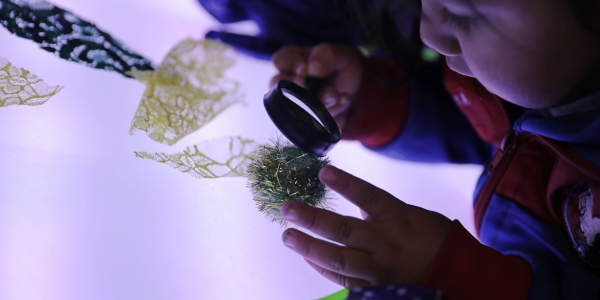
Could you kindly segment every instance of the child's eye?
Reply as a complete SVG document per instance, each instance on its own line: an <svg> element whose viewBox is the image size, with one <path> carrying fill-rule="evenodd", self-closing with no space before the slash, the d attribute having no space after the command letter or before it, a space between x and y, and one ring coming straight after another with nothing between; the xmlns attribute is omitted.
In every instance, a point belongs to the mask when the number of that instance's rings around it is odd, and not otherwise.
<svg viewBox="0 0 600 300"><path fill-rule="evenodd" d="M455 14L451 12L447 9L443 8L441 12L442 21L446 24L450 26L457 26L462 29L469 29L473 25L479 22L479 21L483 20L483 16L478 15L476 16L460 16Z"/></svg>

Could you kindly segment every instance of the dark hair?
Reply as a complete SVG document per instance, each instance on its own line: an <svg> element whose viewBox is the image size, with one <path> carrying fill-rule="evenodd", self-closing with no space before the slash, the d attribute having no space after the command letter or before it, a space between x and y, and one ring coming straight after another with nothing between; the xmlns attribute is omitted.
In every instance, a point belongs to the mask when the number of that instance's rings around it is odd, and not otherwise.
<svg viewBox="0 0 600 300"><path fill-rule="evenodd" d="M339 0L348 10L350 14L353 18L369 36L385 37L396 43L401 39L414 45L420 43L418 36L418 24L421 14L420 0ZM600 38L600 0L568 0L576 17L580 21L583 28L595 34ZM385 32L390 24L385 24L391 18L393 23L397 25L399 16L403 24L399 26L406 28L407 22L411 22L416 23L417 34L413 34L410 36L405 32L400 32L401 38L397 37L398 33Z"/></svg>
<svg viewBox="0 0 600 300"><path fill-rule="evenodd" d="M419 26L421 11L420 0L415 0L339 0L341 4L346 7L350 16L358 25L362 30L364 36L368 38L365 45L362 46L373 53L382 50L386 50L393 55L405 72L410 73L417 69L421 61L420 54L423 44L420 38L419 31Z"/></svg>

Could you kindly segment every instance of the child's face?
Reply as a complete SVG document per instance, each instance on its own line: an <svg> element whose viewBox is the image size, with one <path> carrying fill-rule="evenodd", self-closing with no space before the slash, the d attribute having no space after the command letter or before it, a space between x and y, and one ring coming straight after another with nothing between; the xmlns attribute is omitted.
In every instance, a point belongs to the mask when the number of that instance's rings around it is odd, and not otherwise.
<svg viewBox="0 0 600 300"><path fill-rule="evenodd" d="M476 78L490 91L511 102L524 107L540 109L553 107L574 99L565 99L575 85L599 58L600 46L598 37L585 30L573 12L567 0L422 0L423 16L421 22L421 35L424 42L444 55L450 68L459 73Z"/></svg>

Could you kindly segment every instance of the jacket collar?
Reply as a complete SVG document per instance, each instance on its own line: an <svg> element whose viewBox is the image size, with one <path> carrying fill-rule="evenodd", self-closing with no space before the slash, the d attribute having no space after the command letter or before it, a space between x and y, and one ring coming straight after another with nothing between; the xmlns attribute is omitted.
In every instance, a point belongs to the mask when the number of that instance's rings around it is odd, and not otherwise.
<svg viewBox="0 0 600 300"><path fill-rule="evenodd" d="M561 112L572 112L567 114L550 115L546 112L540 111L529 110L515 122L514 128L517 133L525 131L533 133L559 141L568 143L583 144L583 145L600 147L600 92L591 96L575 102L567 106L562 107Z"/></svg>

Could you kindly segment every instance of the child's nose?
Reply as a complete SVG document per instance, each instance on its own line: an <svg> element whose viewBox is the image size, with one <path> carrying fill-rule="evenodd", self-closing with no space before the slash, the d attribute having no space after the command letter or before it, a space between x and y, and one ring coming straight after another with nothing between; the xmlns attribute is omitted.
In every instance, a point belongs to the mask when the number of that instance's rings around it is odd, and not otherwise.
<svg viewBox="0 0 600 300"><path fill-rule="evenodd" d="M462 54L462 50L458 41L455 36L450 33L445 32L439 28L429 23L431 22L421 22L420 33L422 41L429 47L435 50L441 54L445 56L453 56Z"/></svg>

